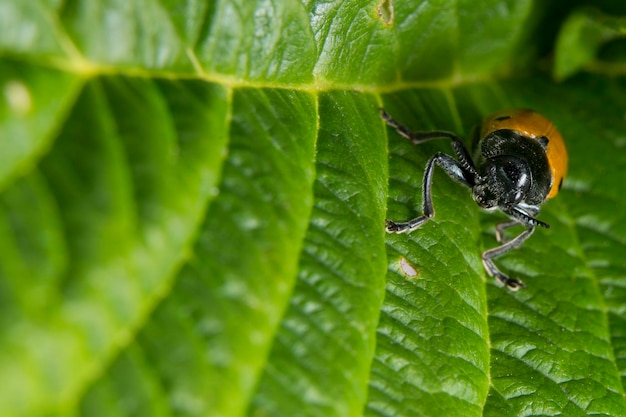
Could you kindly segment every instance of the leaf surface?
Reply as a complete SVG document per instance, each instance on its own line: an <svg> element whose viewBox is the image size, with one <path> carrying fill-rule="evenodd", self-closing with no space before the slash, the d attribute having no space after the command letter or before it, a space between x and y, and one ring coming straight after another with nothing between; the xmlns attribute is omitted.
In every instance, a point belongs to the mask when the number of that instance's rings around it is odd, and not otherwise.
<svg viewBox="0 0 626 417"><path fill-rule="evenodd" d="M542 54L570 9L533 1L363 1L273 0L167 1L0 0L0 363L0 402L5 416L75 415L226 416L409 416L626 415L625 261L626 227L624 185L626 84L603 71L574 75L581 63L569 67L567 80L557 85L540 71L550 64ZM454 153L446 139L414 146L379 118L381 106L411 130L449 130L462 136L470 148L473 128L490 112L509 107L532 107L555 122L567 142L570 160L568 179L558 197L546 203L538 217L553 227L536 231L523 247L497 259L498 267L525 282L528 288L514 293L498 286L483 270L480 253L495 246L494 225L506 217L480 211L468 190L436 169L432 185L436 217L409 235L385 235L384 219L404 220L421 215L423 166L435 152ZM569 58L587 54L586 45L574 41L565 49ZM608 10L603 11L618 26L622 19ZM564 50L557 41L557 70Z"/></svg>

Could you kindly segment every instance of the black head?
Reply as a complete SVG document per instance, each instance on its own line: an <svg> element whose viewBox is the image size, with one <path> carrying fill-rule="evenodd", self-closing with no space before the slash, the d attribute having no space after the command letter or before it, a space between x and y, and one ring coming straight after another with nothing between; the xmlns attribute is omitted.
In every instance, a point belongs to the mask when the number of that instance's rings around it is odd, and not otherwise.
<svg viewBox="0 0 626 417"><path fill-rule="evenodd" d="M532 183L532 177L527 163L522 159L513 156L505 155L501 155L487 159L481 168L480 174L473 189L473 198L480 206L486 209L501 207L510 207L524 201L530 190Z"/></svg>

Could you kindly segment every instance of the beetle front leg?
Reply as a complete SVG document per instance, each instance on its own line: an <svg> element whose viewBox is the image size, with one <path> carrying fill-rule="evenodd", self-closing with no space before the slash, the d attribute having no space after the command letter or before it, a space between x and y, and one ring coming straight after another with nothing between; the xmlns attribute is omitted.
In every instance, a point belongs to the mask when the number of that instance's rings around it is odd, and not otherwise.
<svg viewBox="0 0 626 417"><path fill-rule="evenodd" d="M423 180L422 188L423 192L423 215L405 222L395 222L391 220L386 220L386 231L389 233L399 233L410 232L418 228L434 216L435 213L432 201L432 180L435 164L443 168L448 175L455 180L469 187L470 185L466 178L467 173L458 161L448 155L439 152L428 161Z"/></svg>
<svg viewBox="0 0 626 417"><path fill-rule="evenodd" d="M495 278L500 282L505 285L511 290L516 291L521 288L525 288L525 284L520 280L510 277L499 270L494 263L492 259L501 255L513 249L519 248L528 237L534 232L535 226L530 226L529 228L513 239L495 248L485 251L482 255L483 264L489 275Z"/></svg>
<svg viewBox="0 0 626 417"><path fill-rule="evenodd" d="M381 116L387 125L395 129L399 134L413 143L413 144L418 145L427 141L435 139L447 138L452 140L452 146L458 158L458 163L462 168L464 172L465 181L470 182L472 186L478 176L478 173L468 151L459 136L451 132L445 131L414 132L402 124L397 121L381 107Z"/></svg>

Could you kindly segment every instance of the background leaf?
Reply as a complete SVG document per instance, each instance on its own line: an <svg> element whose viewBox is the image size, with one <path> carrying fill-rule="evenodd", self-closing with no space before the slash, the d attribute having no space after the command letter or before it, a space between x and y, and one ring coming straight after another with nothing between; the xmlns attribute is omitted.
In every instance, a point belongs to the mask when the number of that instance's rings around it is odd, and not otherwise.
<svg viewBox="0 0 626 417"><path fill-rule="evenodd" d="M545 77L557 32L574 7L586 5L520 1L316 1L278 0L160 1L0 0L0 363L0 403L6 416L74 415L219 416L267 415L408 416L626 415L626 308L624 188L626 83L601 71L575 75L579 65L568 66L567 81L557 84ZM467 191L436 170L433 195L437 217L409 235L385 235L384 218L408 219L421 211L421 178L426 160L437 151L452 152L446 140L414 146L383 124L377 109L382 106L413 130L446 129L467 137L486 114L507 107L532 107L554 120L566 139L570 155L569 175L559 196L545 205L539 217L553 226L536 232L521 249L498 259L500 267L529 286L515 294L501 288L484 272L479 254L495 245L493 225L505 217L481 212ZM584 55L585 49L566 25L556 46L557 76L561 59ZM606 1L593 3L608 20L625 11ZM619 44L605 54L620 57Z"/></svg>
<svg viewBox="0 0 626 417"><path fill-rule="evenodd" d="M585 66L594 67L596 71L613 72L618 71L623 64L598 60L598 62L594 62L602 47L610 43L626 37L626 17L616 17L605 14L594 8L583 8L572 13L567 19L560 32L556 47L556 56L554 70L554 76L558 79L563 79L575 73Z"/></svg>

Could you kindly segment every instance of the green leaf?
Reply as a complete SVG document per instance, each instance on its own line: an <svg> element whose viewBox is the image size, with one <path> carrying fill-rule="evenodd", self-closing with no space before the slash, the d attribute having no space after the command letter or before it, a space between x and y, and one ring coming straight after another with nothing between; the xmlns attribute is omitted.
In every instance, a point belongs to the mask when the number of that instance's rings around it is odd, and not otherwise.
<svg viewBox="0 0 626 417"><path fill-rule="evenodd" d="M612 97L611 89L623 90L623 82L607 82L589 91L589 80L560 89L549 83L540 83L537 88L525 89L515 82L506 87L516 92L516 105L526 106L546 94L553 96L560 94L562 101L554 113L570 114L569 123L562 123L560 127L568 142L571 170L569 184L559 197L545 207L545 219L554 226L549 236L533 237L533 244L521 250L527 260L517 274L528 275L524 279L534 289L520 294L516 300L490 296L489 317L492 352L492 390L486 408L490 415L518 415L531 408L535 414L549 414L561 409L565 415L626 415L624 391L620 375L623 371L615 361L620 352L611 346L613 334L620 329L607 321L607 296L617 288L604 288L605 273L602 266L604 254L598 259L588 232L604 234L602 223L611 222L611 216L590 224L584 217L593 216L601 204L598 199L618 197L621 179L606 172L602 152L608 152L615 157L606 162L620 164L623 157L609 133L611 129L622 130L626 126L616 111L606 113L601 125L575 104L584 101L592 108L601 108L607 104L622 105L623 100ZM509 375L516 370L527 378L525 383L519 376L515 381ZM501 405L492 409L490 404L501 403L503 397L507 401L505 414ZM623 260L612 258L614 267L623 268ZM596 146L590 147L589 138L598 137ZM585 192L583 183L595 184ZM613 218L617 230L620 220ZM619 239L625 242L623 233Z"/></svg>
<svg viewBox="0 0 626 417"><path fill-rule="evenodd" d="M624 300L614 278L604 287L605 267L621 269L625 263L616 256L607 261L604 251L598 260L596 245L608 238L597 226L604 221L623 231L610 240L624 242L623 215L598 216L595 222L586 221L600 195L610 194L609 201L618 198L622 175L608 173L598 162L607 154L620 155L606 141L596 144L598 154L590 153L589 137L598 137L598 132L626 127L617 114L608 114L601 125L575 104L582 101L601 108L611 98L610 89L623 89L623 84L607 83L588 93L589 81L558 88L541 80L519 83L474 85L448 92L421 90L389 96L387 109L399 119L427 130L437 128L462 132L472 129L461 120L477 120L476 109L485 114L498 108L533 106L556 119L569 120L561 126L570 148L572 169L568 185L556 200L546 205L544 218L554 227L548 234L536 232L519 254L505 256L500 262L528 284L528 289L511 294L494 285L488 285L486 306L481 289L478 246L470 252L458 243L477 240L466 232L476 230L477 217L468 194L459 194L459 187L440 173L435 173L434 199L437 217L412 235L388 237L390 270L372 371L368 415L547 415L557 413L568 415L624 415L626 411L619 358L623 335L620 324ZM392 134L390 185L389 213L392 218L408 218L407 206L417 210L421 202L419 181L414 181L415 167L423 167L429 155L450 147L433 143L421 145L419 154L407 141ZM420 273L417 277L407 277L399 263L404 258ZM583 178L602 184L585 196L580 187ZM564 97L558 108L545 101L546 97ZM484 239L483 247L492 247L495 243L491 232ZM474 108L459 118L454 109ZM606 314L609 299L613 307L610 322ZM483 216L490 229L496 221ZM618 108L621 101L613 100L613 108ZM584 165L584 171L574 169Z"/></svg>
<svg viewBox="0 0 626 417"><path fill-rule="evenodd" d="M584 8L573 12L561 28L556 46L556 51L554 71L554 77L558 80L562 80L576 73L584 67L595 67L595 71L614 72L623 66L623 58L621 63L601 62L594 62L602 46L612 41L626 38L626 17L616 17L603 13L596 9Z"/></svg>
<svg viewBox="0 0 626 417"><path fill-rule="evenodd" d="M67 43L62 30L56 19L58 4L52 4L54 0L46 1L28 1L20 2L13 0L0 0L0 22L3 29L0 39L0 49L6 54L15 54L23 56L43 58L47 60L65 57L71 53L67 48L72 49L71 44Z"/></svg>
<svg viewBox="0 0 626 417"><path fill-rule="evenodd" d="M440 187L444 175L436 175L433 199L437 203L435 220L410 235L391 235L387 238L389 270L387 278L387 292L378 329L377 348L372 367L367 415L390 415L397 412L403 415L480 415L487 394L489 368L487 310L482 266L475 254L466 250L477 242L479 233L478 210L466 210L472 199L456 187ZM418 149L396 133L389 136L390 148L390 198L387 216L404 221L413 215L407 208L418 207L420 200L421 168L438 147L434 142L423 145ZM385 96L385 108L397 119L425 130L434 129L461 131L460 120L452 105L454 99L451 91L424 89ZM407 277L400 263L406 261L418 271L417 277Z"/></svg>
<svg viewBox="0 0 626 417"><path fill-rule="evenodd" d="M108 66L134 68L140 71L155 69L176 69L180 71L191 67L191 63L187 55L185 43L173 20L169 17L167 9L156 2L143 0L112 0L95 4L78 1L66 2L58 16L71 42L90 63ZM189 13L197 12L190 7Z"/></svg>
<svg viewBox="0 0 626 417"><path fill-rule="evenodd" d="M382 125L376 116L377 104L373 97L352 93L333 92L321 95L319 106L320 123L317 144L317 178L314 189L315 204L300 259L298 281L291 298L290 306L284 316L250 410L252 415L359 415L366 399L368 375L375 342L375 332L384 290L385 263L383 234L380 226L384 219L384 199L386 184L381 173L386 171L386 161L379 156L386 154ZM337 363L346 364L341 374L331 371ZM307 411L312 402L316 408ZM325 348L320 353L320 340ZM310 368L320 372L311 373Z"/></svg>
<svg viewBox="0 0 626 417"><path fill-rule="evenodd" d="M173 408L177 414L219 413L225 415L239 414L252 392L256 375L260 370L295 281L295 270L302 238L312 203L313 155L316 123L301 116L315 111L315 99L310 94L282 91L245 89L235 92L232 99L233 111L230 132L229 156L223 169L223 180L219 195L207 213L191 258L181 272L168 297L154 313L154 319L147 323L124 359L142 379L149 378L143 385L150 385L149 372L141 357L145 356L171 388ZM87 413L98 412L106 416L109 411L101 410L101 398L120 398L113 404L124 410L127 395L125 375L130 366L120 366L111 379L97 385L87 397L84 406ZM203 369L203 372L189 374L189 369Z"/></svg>
<svg viewBox="0 0 626 417"><path fill-rule="evenodd" d="M4 99L0 105L0 134L3 138L0 160L0 188L18 176L30 170L48 149L73 104L82 85L82 81L80 77L58 71L38 68L10 61L0 62L0 81Z"/></svg>
<svg viewBox="0 0 626 417"><path fill-rule="evenodd" d="M521 415L626 416L626 278L626 198L624 194L626 82L587 59L608 53L597 49L618 32L621 18L608 14L571 26L579 12L533 0L450 1L360 1L276 0L162 1L0 0L0 401L3 416L101 415L106 416L516 416ZM484 272L480 253L495 246L494 225L506 216L481 212L468 191L436 168L432 185L436 217L411 234L386 235L384 219L404 220L420 215L425 162L437 152L454 153L445 139L415 146L382 122L379 106L414 131L449 130L468 139L485 114L507 107L531 107L551 118L562 132L569 150L569 174L559 195L545 204L538 217L553 227L536 231L523 247L497 259L500 268L528 285L516 293L502 288ZM544 50L561 24L554 72L571 75L582 65L593 70L554 85L544 73L550 51Z"/></svg>
<svg viewBox="0 0 626 417"><path fill-rule="evenodd" d="M211 14L207 14L203 32L194 49L198 61L208 73L248 80L278 81L282 83L306 83L311 81L314 64L315 46L314 38L306 11L300 2L288 1L277 2L270 4L262 0L234 0L217 2Z"/></svg>
<svg viewBox="0 0 626 417"><path fill-rule="evenodd" d="M7 216L12 221L5 236L14 240L21 250L33 246L47 253L43 263L57 263L53 276L38 268L34 275L12 276L10 259L3 263L2 282L15 282L11 290L29 303L28 311L21 307L9 293L3 306L8 316L2 334L1 372L3 381L13 381L2 389L2 402L10 413L37 413L75 405L89 382L99 375L144 322L156 303L168 292L174 277L173 272L187 256L186 247L195 234L208 201L213 195L225 143L225 94L223 88L204 83L134 80L115 77L95 80L87 84L51 150L39 164L45 180L35 171L22 180L29 190L11 190L4 199ZM19 226L33 221L49 232L50 238L43 241L35 229L26 235ZM33 208L25 212L15 195L31 192ZM39 296L32 301L29 292Z"/></svg>

